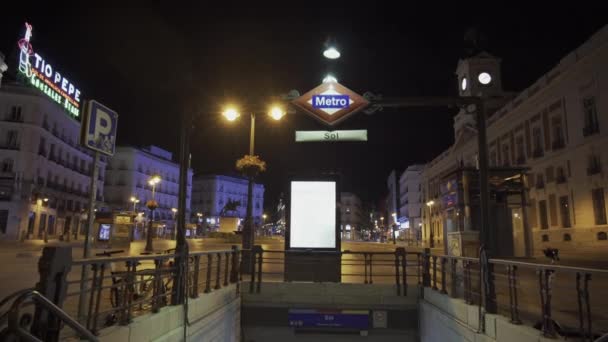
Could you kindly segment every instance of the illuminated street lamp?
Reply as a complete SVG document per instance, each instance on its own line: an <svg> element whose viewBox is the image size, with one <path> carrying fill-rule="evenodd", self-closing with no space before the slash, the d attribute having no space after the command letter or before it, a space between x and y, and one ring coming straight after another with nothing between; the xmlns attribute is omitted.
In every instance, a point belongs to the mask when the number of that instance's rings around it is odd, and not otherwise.
<svg viewBox="0 0 608 342"><path fill-rule="evenodd" d="M393 244L396 244L396 236L395 232L397 225L397 215L394 211L391 215L393 217L392 232L393 240Z"/></svg>
<svg viewBox="0 0 608 342"><path fill-rule="evenodd" d="M333 46L329 46L323 51L323 55L325 58L334 60L340 58L341 54L337 49L337 48Z"/></svg>
<svg viewBox="0 0 608 342"><path fill-rule="evenodd" d="M430 246L431 248L434 247L434 231L432 221L432 208L435 203L432 199L425 204L429 207L429 223L430 237L429 235L430 242Z"/></svg>
<svg viewBox="0 0 608 342"><path fill-rule="evenodd" d="M136 212L136 204L140 202L140 200L133 196L130 199L130 200L133 204L133 212Z"/></svg>
<svg viewBox="0 0 608 342"><path fill-rule="evenodd" d="M148 226L148 230L146 238L146 242L145 251L148 252L152 252L153 250L152 238L153 232L153 226L154 210L159 206L155 199L155 187L161 180L161 176L155 175L148 180L148 184L152 186L152 200L147 201L146 205L150 211L150 217Z"/></svg>
<svg viewBox="0 0 608 342"><path fill-rule="evenodd" d="M253 210L252 206L253 190L253 176L248 176L248 191L246 213L245 221L242 234L242 248L246 250L252 249L254 242L253 216L252 212ZM255 135L255 126L256 116L255 112L251 112L250 117L250 136L249 155L254 157ZM286 112L281 106L273 105L268 112L268 115L277 121L282 119ZM241 115L234 106L228 106L221 114L229 121L234 121Z"/></svg>
<svg viewBox="0 0 608 342"><path fill-rule="evenodd" d="M176 237L177 227L177 222L175 221L175 217L178 210L177 208L171 208L171 209L173 216L174 225L173 230L173 238L175 241Z"/></svg>

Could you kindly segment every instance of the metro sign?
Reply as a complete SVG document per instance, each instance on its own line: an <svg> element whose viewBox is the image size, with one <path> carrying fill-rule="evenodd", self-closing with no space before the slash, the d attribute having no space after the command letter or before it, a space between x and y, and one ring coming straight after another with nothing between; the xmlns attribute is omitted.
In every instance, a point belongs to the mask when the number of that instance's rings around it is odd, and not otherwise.
<svg viewBox="0 0 608 342"><path fill-rule="evenodd" d="M326 82L294 100L292 103L326 125L333 126L360 110L366 107L369 103L366 99L349 89L336 82Z"/></svg>

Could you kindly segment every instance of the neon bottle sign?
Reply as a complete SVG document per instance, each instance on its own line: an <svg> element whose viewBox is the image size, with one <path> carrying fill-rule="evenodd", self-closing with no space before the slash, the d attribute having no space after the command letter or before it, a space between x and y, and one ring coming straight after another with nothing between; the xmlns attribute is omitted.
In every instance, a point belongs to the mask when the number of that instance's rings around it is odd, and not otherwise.
<svg viewBox="0 0 608 342"><path fill-rule="evenodd" d="M44 93L53 100L62 106L71 114L75 116L79 116L81 99L80 98L81 92L76 86L54 69L52 65L46 62L44 58L34 51L30 41L32 36L32 27L29 23L25 23L26 28L24 37L18 41L18 46L20 51L18 71L26 76L32 85Z"/></svg>

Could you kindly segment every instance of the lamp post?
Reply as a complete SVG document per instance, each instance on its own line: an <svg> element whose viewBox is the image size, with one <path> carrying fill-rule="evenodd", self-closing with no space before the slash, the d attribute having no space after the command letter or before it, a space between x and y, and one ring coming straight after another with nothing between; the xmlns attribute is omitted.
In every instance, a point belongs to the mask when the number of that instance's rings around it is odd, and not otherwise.
<svg viewBox="0 0 608 342"><path fill-rule="evenodd" d="M44 229L44 242L47 243L48 243L48 228L45 222ZM42 201L45 203L48 203L49 199L45 197ZM39 222L39 227L42 223L41 219L40 218ZM41 218L41 214L39 209L39 215L40 217ZM39 208L40 210L40 207L41 203L40 203Z"/></svg>
<svg viewBox="0 0 608 342"><path fill-rule="evenodd" d="M173 237L174 241L176 239L177 227L177 223L175 219L176 218L176 214L178 210L177 208L173 208L171 209L173 216L174 225L173 228Z"/></svg>
<svg viewBox="0 0 608 342"><path fill-rule="evenodd" d="M133 204L133 211L135 214L136 210L136 206L138 202L139 204L140 200L133 196L130 199L130 200Z"/></svg>
<svg viewBox="0 0 608 342"><path fill-rule="evenodd" d="M434 232L432 220L432 206L434 205L434 201L432 200L431 200L426 203L426 204L429 209L429 216L428 214L429 220L429 233L430 247L433 248L434 246Z"/></svg>
<svg viewBox="0 0 608 342"><path fill-rule="evenodd" d="M383 233L386 238L386 230L384 224L384 216L382 216L380 217L381 223L381 231L385 232ZM377 220L376 222L376 228L377 226Z"/></svg>
<svg viewBox="0 0 608 342"><path fill-rule="evenodd" d="M395 232L397 224L397 215L394 211L391 215L393 218L392 230L393 244L396 244L396 236Z"/></svg>
<svg viewBox="0 0 608 342"><path fill-rule="evenodd" d="M252 211L253 186L254 176L252 175L247 175L248 179L248 191L246 213L245 221L242 233L242 248L245 250L250 250L253 248L254 240L254 235ZM250 134L249 155L254 156L255 136L255 128L256 114L251 111L250 118ZM229 121L235 121L240 115L239 111L234 107L227 107L222 114ZM286 113L280 106L273 106L268 113L274 120L279 121ZM246 260L243 265L247 265Z"/></svg>
<svg viewBox="0 0 608 342"><path fill-rule="evenodd" d="M152 200L147 201L146 205L150 211L150 217L148 225L148 230L146 238L146 242L145 251L148 252L153 252L152 234L153 236L153 226L154 210L158 207L158 203L155 200L155 187L161 180L160 176L156 175L150 178L148 182L152 187Z"/></svg>
<svg viewBox="0 0 608 342"><path fill-rule="evenodd" d="M199 212L196 213L197 219L197 228L200 224L202 227L202 220L203 214ZM198 228L197 229L198 231Z"/></svg>

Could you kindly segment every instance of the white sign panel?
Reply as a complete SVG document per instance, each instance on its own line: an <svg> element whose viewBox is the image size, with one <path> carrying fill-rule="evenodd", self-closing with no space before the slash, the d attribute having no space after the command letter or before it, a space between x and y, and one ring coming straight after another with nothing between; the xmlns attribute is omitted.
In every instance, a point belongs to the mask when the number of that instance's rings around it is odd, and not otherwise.
<svg viewBox="0 0 608 342"><path fill-rule="evenodd" d="M336 181L291 181L291 188L290 217L290 248L336 248Z"/></svg>
<svg viewBox="0 0 608 342"><path fill-rule="evenodd" d="M296 131L295 138L296 142L300 142L339 141L367 141L367 130L338 130L334 131Z"/></svg>

